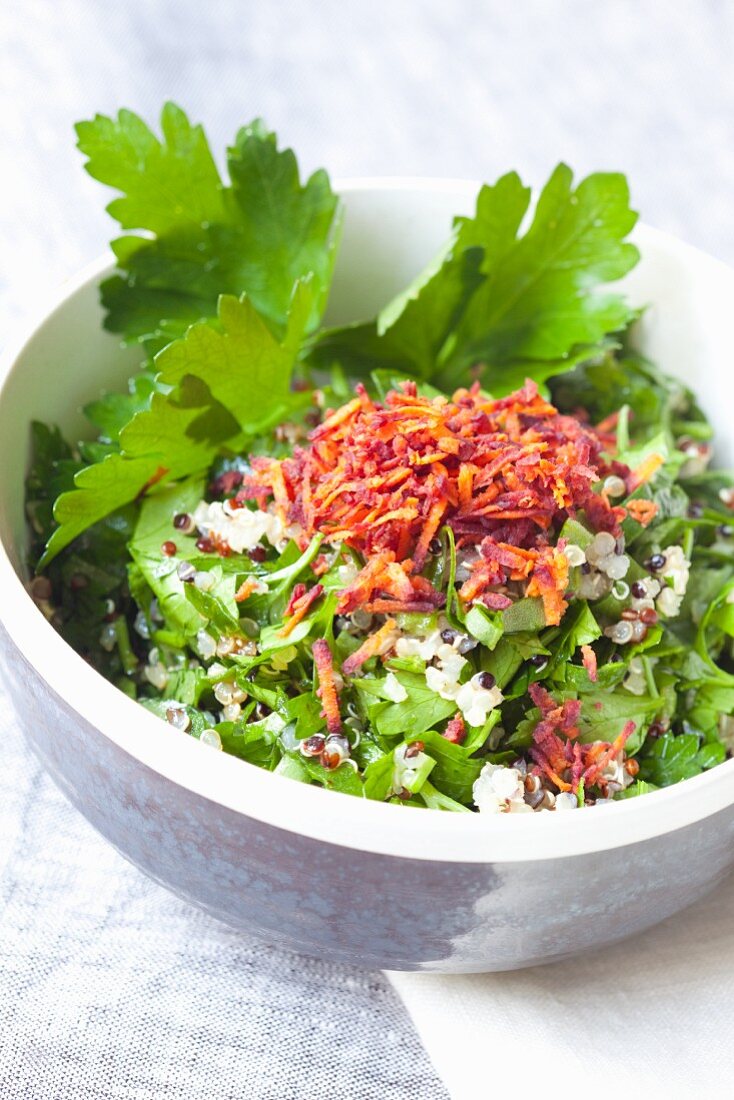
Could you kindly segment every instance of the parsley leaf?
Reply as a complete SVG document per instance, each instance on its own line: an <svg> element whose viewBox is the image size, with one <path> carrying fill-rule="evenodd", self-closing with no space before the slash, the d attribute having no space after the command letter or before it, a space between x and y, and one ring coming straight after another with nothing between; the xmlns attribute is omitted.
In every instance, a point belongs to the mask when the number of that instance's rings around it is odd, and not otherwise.
<svg viewBox="0 0 734 1100"><path fill-rule="evenodd" d="M120 110L115 120L98 114L92 121L83 121L77 124L78 149L89 158L85 167L92 177L122 192L123 196L112 201L106 209L125 229L143 229L160 235L190 222L218 222L225 216L221 181L202 127L192 125L179 107L169 102L164 105L161 116L162 143L140 117L128 110Z"/></svg>
<svg viewBox="0 0 734 1100"><path fill-rule="evenodd" d="M455 714L456 710L455 702L444 699L427 687L424 676L397 670L395 674L400 684L407 690L407 699L402 702L390 704L376 714L374 724L379 736L390 737L402 734L409 734L413 737L419 736L433 726Z"/></svg>
<svg viewBox="0 0 734 1100"><path fill-rule="evenodd" d="M590 644L601 636L602 631L586 601L580 600L569 607L559 627L552 627L541 635L542 643L550 649L552 656L548 665L543 671L544 676L563 679L566 664L581 646Z"/></svg>
<svg viewBox="0 0 734 1100"><path fill-rule="evenodd" d="M520 231L530 204L530 193L515 172L480 190L474 217L457 219L450 245L403 294L386 306L375 321L325 332L313 353L320 365L336 362L357 373L379 366L431 381L448 391L464 382L471 366L495 395L511 391L530 373L539 382L600 354L606 334L627 325L634 314L621 296L597 291L602 284L621 278L638 262L637 248L624 241L637 219L630 207L626 181L621 174L595 173L574 188L571 170L561 163L541 192L531 224L523 235Z"/></svg>
<svg viewBox="0 0 734 1100"><path fill-rule="evenodd" d="M640 779L659 786L667 786L692 777L724 760L726 754L723 744L711 743L701 746L701 738L693 732L676 735L667 733L657 739L639 756L640 768Z"/></svg>
<svg viewBox="0 0 734 1100"><path fill-rule="evenodd" d="M565 357L576 344L594 344L632 319L630 308L620 296L590 293L597 285L621 278L637 263L638 249L622 240L635 225L636 215L630 210L627 182L620 174L596 173L584 179L574 191L572 171L563 163L557 167L541 193L532 223L525 235L513 240L503 252L486 249L481 269L486 278L470 301L457 331L458 352L450 359L454 371L481 359L488 361L487 384L493 389L492 368L523 359L545 361ZM506 208L505 202L494 216L502 218Z"/></svg>
<svg viewBox="0 0 734 1100"><path fill-rule="evenodd" d="M71 447L65 441L58 426L49 426L35 420L31 424L31 463L26 482L26 513L30 523L32 540L32 558L38 557L54 526L53 506L58 495L72 486L74 476L80 465L75 459Z"/></svg>
<svg viewBox="0 0 734 1100"><path fill-rule="evenodd" d="M98 431L102 442L118 443L120 433L136 413L149 407L152 395L156 390L155 375L149 371L142 371L128 381L128 394L109 393L84 407L84 415Z"/></svg>
<svg viewBox="0 0 734 1100"><path fill-rule="evenodd" d="M626 744L628 754L634 754L642 743L644 730L655 713L661 709L661 700L648 695L636 696L624 690L616 691L602 690L581 693L582 705L580 724L581 740L585 742L602 741L612 742L623 730L627 721L634 721L635 731Z"/></svg>
<svg viewBox="0 0 734 1100"><path fill-rule="evenodd" d="M585 407L594 422L601 420L625 406L631 409L631 426L636 437L643 439L662 433L666 435L670 446L674 446L676 436L687 433L697 438L710 438L711 431L691 392L680 380L668 375L643 357L625 346L618 355L613 344L600 359L579 365L553 381L550 388L553 402L563 408Z"/></svg>
<svg viewBox="0 0 734 1100"><path fill-rule="evenodd" d="M158 600L160 611L168 627L189 634L195 633L203 625L202 618L194 607L187 601L183 583L177 573L177 558L162 559L161 546L164 541L175 537L178 556L189 559L195 552L195 538L173 528L174 513L192 511L202 498L204 487L203 476L164 488L144 501L129 546L129 551L143 578Z"/></svg>
<svg viewBox="0 0 734 1100"><path fill-rule="evenodd" d="M472 758L465 747L447 741L439 732L430 729L421 732L421 739L424 743L426 753L437 762L431 774L432 782L440 787L441 791L458 802L472 803L472 786L478 777L485 762L483 759Z"/></svg>
<svg viewBox="0 0 734 1100"><path fill-rule="evenodd" d="M169 345L157 356L158 382L173 386L181 385L187 378L195 377L206 385L214 400L222 403L249 436L263 430L284 418L292 402L290 391L291 376L312 301L313 279L308 279L297 284L288 319L284 343L278 343L248 297L240 299L225 295L219 299L219 329L203 321L191 327L184 338Z"/></svg>
<svg viewBox="0 0 734 1100"><path fill-rule="evenodd" d="M52 534L38 568L44 568L56 554L88 527L139 496L154 482L180 478L205 470L225 443L240 444L280 420L288 409L290 377L310 296L310 284L297 288L284 342L280 344L259 318L248 300L223 297L219 305L220 331L203 322L192 327L186 336L160 354L155 363L161 368L159 380L175 387L169 393L155 392L147 409L137 412L119 434L120 452L107 455L102 461L77 472L72 490L60 494L53 513L59 526Z"/></svg>
<svg viewBox="0 0 734 1100"><path fill-rule="evenodd" d="M278 150L274 133L268 131L260 119L239 131L234 146L227 152L232 189L228 208L232 222L236 224L236 244L240 254L233 274L235 279L248 293L259 312L279 327L287 316L294 284L311 274L315 288L307 331L315 328L325 307L339 238L340 218L338 199L332 191L327 173L320 168L302 185L299 180L298 165L292 149Z"/></svg>
<svg viewBox="0 0 734 1100"><path fill-rule="evenodd" d="M638 780L627 788L617 792L614 796L614 800L623 800L640 796L651 792L658 789L655 784L649 783L643 780Z"/></svg>
<svg viewBox="0 0 734 1100"><path fill-rule="evenodd" d="M136 114L121 110L116 120L100 116L77 125L80 150L88 156L87 169L94 177L124 193L107 207L124 229L141 229L154 236L129 234L112 243L120 272L102 284L102 300L107 312L106 328L121 333L128 342L142 342L151 354L184 333L189 324L215 315L219 294L248 295L255 307L279 333L284 329L294 283L312 273L316 285L307 326L310 332L316 327L325 304L333 266L339 226L338 202L322 169L301 184L294 152L277 148L276 138L259 120L241 129L227 155L231 185L222 184L201 126L192 126L181 109L170 103L162 109L162 143Z"/></svg>

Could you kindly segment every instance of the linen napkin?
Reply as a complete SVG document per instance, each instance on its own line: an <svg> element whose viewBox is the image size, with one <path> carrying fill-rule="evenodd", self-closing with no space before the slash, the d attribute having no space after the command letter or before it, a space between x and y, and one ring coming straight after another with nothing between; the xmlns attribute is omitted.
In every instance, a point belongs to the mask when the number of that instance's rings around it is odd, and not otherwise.
<svg viewBox="0 0 734 1100"><path fill-rule="evenodd" d="M446 1093L423 1050L398 999L383 976L288 953L230 929L168 893L123 860L68 803L24 745L4 693L0 692L0 1100L350 1100L446 1100Z"/></svg>
<svg viewBox="0 0 734 1100"><path fill-rule="evenodd" d="M600 942L597 950L550 966L485 975L388 974L406 1006L426 1049L453 1100L477 1100L504 1096L654 1098L689 1100L732 1094L734 1083L734 878L729 879L707 898L638 937L610 947Z"/></svg>

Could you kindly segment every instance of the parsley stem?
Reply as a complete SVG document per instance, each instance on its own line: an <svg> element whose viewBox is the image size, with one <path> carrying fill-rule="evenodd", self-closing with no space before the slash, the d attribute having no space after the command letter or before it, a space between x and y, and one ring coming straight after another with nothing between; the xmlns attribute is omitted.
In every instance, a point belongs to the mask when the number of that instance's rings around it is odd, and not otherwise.
<svg viewBox="0 0 734 1100"><path fill-rule="evenodd" d="M286 591L291 581L295 580L297 576L315 560L323 539L323 535L315 535L302 555L292 564L270 574L267 578L268 582L277 581L283 582L277 588L271 591L273 595Z"/></svg>
<svg viewBox="0 0 734 1100"><path fill-rule="evenodd" d="M583 777L582 777L579 782L577 790L577 804L580 808L584 806L585 794L585 785Z"/></svg>
<svg viewBox="0 0 734 1100"><path fill-rule="evenodd" d="M654 698L659 698L660 694L654 677L651 659L643 656L642 659L647 687L649 694Z"/></svg>
<svg viewBox="0 0 734 1100"><path fill-rule="evenodd" d="M127 674L131 674L136 668L138 664L138 660L131 646L127 622L124 616L120 615L114 622L114 626L117 646L121 662L124 670Z"/></svg>
<svg viewBox="0 0 734 1100"><path fill-rule="evenodd" d="M682 545L684 556L690 561L694 543L695 533L692 526L688 526L684 532Z"/></svg>
<svg viewBox="0 0 734 1100"><path fill-rule="evenodd" d="M428 808L457 812L464 812L471 813L472 810L439 791L426 779L420 789L420 796Z"/></svg>
<svg viewBox="0 0 734 1100"><path fill-rule="evenodd" d="M441 537L444 543L444 555L448 557L449 565L446 589L446 601L445 612L447 620L456 629L463 630L464 626L458 617L458 613L454 613L454 606L458 599L455 586L457 565L455 540L453 530L448 526L444 526L441 530Z"/></svg>

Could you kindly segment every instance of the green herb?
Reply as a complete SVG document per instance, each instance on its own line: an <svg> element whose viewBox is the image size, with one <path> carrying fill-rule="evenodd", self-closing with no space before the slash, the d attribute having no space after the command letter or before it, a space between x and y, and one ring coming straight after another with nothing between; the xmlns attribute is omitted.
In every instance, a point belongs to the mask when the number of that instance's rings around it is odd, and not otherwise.
<svg viewBox="0 0 734 1100"><path fill-rule="evenodd" d="M530 203L530 191L513 172L480 190L474 217L458 219L450 245L403 294L387 306L373 323L329 331L319 342L319 362L338 361L357 372L382 361L391 369L432 381L444 390L464 383L467 369L481 363L480 377L492 393L499 396L521 385L528 374L540 381L594 355L605 335L625 326L634 316L622 297L596 291L597 286L621 278L638 261L637 249L624 240L637 220L630 208L626 181L622 175L597 173L586 178L574 190L571 170L562 164L557 167L539 197L531 225L524 234L520 230Z"/></svg>
<svg viewBox="0 0 734 1100"><path fill-rule="evenodd" d="M428 688L424 676L398 671L394 674L409 696L404 702L390 704L377 715L375 725L377 732L384 737L391 737L410 733L414 736L418 736L454 714L456 710L455 702L443 699Z"/></svg>
<svg viewBox="0 0 734 1100"><path fill-rule="evenodd" d="M124 193L107 208L124 230L144 230L149 235L128 234L112 243L120 273L105 282L102 289L108 328L144 345L150 353L158 350L200 319L215 316L219 296L247 294L256 310L277 329L283 332L295 283L309 274L317 285L307 320L307 328L315 329L326 301L338 237L338 201L323 170L301 185L294 153L277 148L275 136L258 120L240 130L227 156L230 185L221 180L201 126L192 126L181 108L167 102L161 115L162 142L134 112L120 111L116 119L99 116L77 125L80 150L88 157L87 170L96 179Z"/></svg>
<svg viewBox="0 0 734 1100"><path fill-rule="evenodd" d="M701 737L694 733L682 733L677 735L667 733L655 741L640 755L640 778L657 786L667 786L692 777L724 760L725 756L724 746L720 744L701 745Z"/></svg>
<svg viewBox="0 0 734 1100"><path fill-rule="evenodd" d="M125 233L112 243L119 270L101 286L106 326L140 349L142 362L124 392L101 394L84 408L95 437L70 445L55 427L34 423L26 502L36 602L71 645L117 686L185 735L220 745L227 754L297 781L401 806L468 813L484 766L543 768L540 746L558 738L563 766L592 742L604 753L634 723L618 762L637 757L638 778L622 791L590 772L572 787L579 807L604 795L627 799L693 776L725 760L734 735L734 543L728 498L734 475L690 462L690 442L705 443L713 434L691 391L631 349L629 327L638 314L609 286L633 267L638 252L626 239L635 222L623 176L597 173L574 185L569 169L560 164L531 207L531 194L514 172L479 190L474 216L456 219L446 247L374 320L334 329L320 328L339 238L340 207L323 170L302 183L294 156L258 121L242 129L227 153L227 180L220 176L202 129L167 103L158 136L131 111L78 124L78 137L90 174L120 193L108 209ZM396 635L412 644L375 653L352 676L342 666L388 618L362 606L342 615L341 593L366 563L354 547L313 530L309 542L279 498L268 504L283 536L242 555L201 536L192 517L201 502L226 501L229 511L249 505L263 457L289 460L323 410L349 402L359 379L376 401L409 379L421 395L440 400L478 380L487 396L506 394L529 378L545 385L555 405L569 416L584 410L591 424L616 417L616 451L606 452L607 471L641 468L652 454L664 461L650 478L613 502L651 501L657 510L645 527L630 513L620 527L629 566L622 582L571 567L561 622L548 627L542 598L528 598L514 576L500 590L511 605L501 612L461 599L460 587L479 540L447 525L431 545L422 575L436 601L394 614ZM590 551L596 537L593 506L543 530L544 539ZM323 664L316 673L313 647L324 639L333 658L333 702ZM646 598L646 623L634 587L652 577L671 590ZM657 563L672 550L686 565L674 576ZM468 704L499 688L486 715ZM621 644L615 626L635 622L635 637ZM552 705L533 706L538 682L550 693ZM496 538L512 543L517 533L510 524ZM308 510L307 487L294 506Z"/></svg>
<svg viewBox="0 0 734 1100"><path fill-rule="evenodd" d="M305 320L304 303L310 299L311 285L305 282L296 288L284 342L279 344L245 298L222 297L219 304L220 332L204 321L190 329L187 335L161 352L156 361L159 382L173 388L168 393L154 392L149 407L137 412L119 434L120 452L108 455L101 463L81 469L74 477L74 488L58 497L53 513L58 525L38 566L43 569L55 555L89 526L144 494L150 487L164 480L178 479L207 469L225 443L237 448L282 419L289 407L289 382Z"/></svg>

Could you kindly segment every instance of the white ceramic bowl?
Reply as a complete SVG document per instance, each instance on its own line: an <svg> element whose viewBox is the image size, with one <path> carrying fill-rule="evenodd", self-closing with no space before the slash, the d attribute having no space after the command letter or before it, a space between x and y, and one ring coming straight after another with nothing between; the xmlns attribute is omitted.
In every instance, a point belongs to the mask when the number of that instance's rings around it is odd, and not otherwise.
<svg viewBox="0 0 734 1100"><path fill-rule="evenodd" d="M70 283L28 336L3 357L0 399L0 630L6 680L27 739L76 806L129 859L176 892L232 924L297 950L371 967L456 971L504 969L547 961L633 934L699 898L734 865L734 760L665 791L580 814L488 816L412 812L299 784L208 749L152 716L101 678L52 630L24 590L23 480L32 417L58 423L71 438L86 430L79 408L104 388L120 387L138 358L102 330L96 285L111 266L106 257ZM691 382L716 428L719 464L734 464L731 325L734 302L734 271L655 229L640 227L634 235L644 258L626 284L633 302L650 306L639 327L638 345L665 369ZM464 181L356 180L340 186L346 204L345 228L328 320L342 321L371 315L430 259L447 235L453 214L470 212L477 186Z"/></svg>

